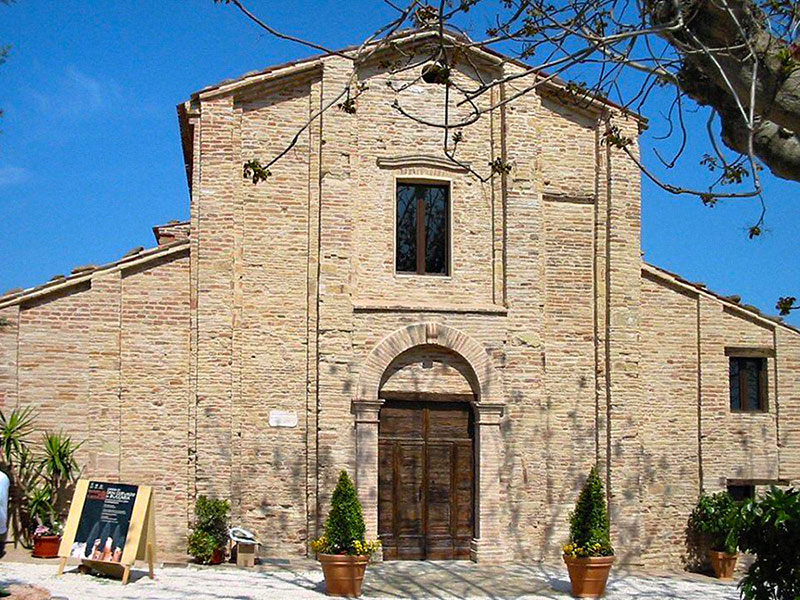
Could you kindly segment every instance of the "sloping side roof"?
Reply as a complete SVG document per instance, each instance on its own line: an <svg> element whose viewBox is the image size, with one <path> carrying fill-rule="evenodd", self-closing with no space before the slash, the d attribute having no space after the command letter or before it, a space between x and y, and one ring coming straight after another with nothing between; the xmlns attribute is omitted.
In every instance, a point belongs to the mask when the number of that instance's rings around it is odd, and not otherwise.
<svg viewBox="0 0 800 600"><path fill-rule="evenodd" d="M726 296L708 289L705 284L689 281L677 274L651 264L642 262L642 275L649 275L651 279L655 279L672 286L683 289L692 293L712 298L720 302L734 312L741 314L771 327L779 326L800 334L800 329L786 323L779 317L763 314L756 306L741 304L739 296Z"/></svg>
<svg viewBox="0 0 800 600"><path fill-rule="evenodd" d="M91 279L95 275L129 267L144 265L148 263L174 254L178 254L188 249L189 245L189 239L182 239L150 249L145 249L141 247L135 248L116 261L98 266L88 265L74 268L69 276L59 275L44 284L26 289L12 289L0 295L0 309L19 304L35 298L39 298L64 289L78 285Z"/></svg>

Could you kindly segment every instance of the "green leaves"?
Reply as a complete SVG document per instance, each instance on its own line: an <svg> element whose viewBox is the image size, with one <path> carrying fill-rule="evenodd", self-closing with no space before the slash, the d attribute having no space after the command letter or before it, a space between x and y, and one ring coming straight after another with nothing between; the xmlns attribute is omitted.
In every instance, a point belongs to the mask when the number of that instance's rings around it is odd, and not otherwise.
<svg viewBox="0 0 800 600"><path fill-rule="evenodd" d="M508 174L512 170L512 166L509 162L504 160L499 156L492 161L488 163L491 169L492 173L497 174Z"/></svg>
<svg viewBox="0 0 800 600"><path fill-rule="evenodd" d="M243 177L246 179L251 179L254 185L262 181L266 181L271 175L271 171L260 163L259 159L253 159L243 164Z"/></svg>
<svg viewBox="0 0 800 600"><path fill-rule="evenodd" d="M712 495L701 494L697 504L690 517L690 526L695 530L708 536L713 550L726 552L731 554L737 552L738 538L738 518L739 506L726 490Z"/></svg>
<svg viewBox="0 0 800 600"><path fill-rule="evenodd" d="M738 586L745 600L796 600L800 595L800 505L800 488L783 489L772 487L761 499L745 501L739 515L739 545L742 550L755 555L755 559Z"/></svg>
<svg viewBox="0 0 800 600"><path fill-rule="evenodd" d="M789 312L798 308L795 304L797 298L793 296L789 296L787 297L780 297L776 304L776 308L781 316L785 316L789 314Z"/></svg>
<svg viewBox="0 0 800 600"><path fill-rule="evenodd" d="M62 482L72 482L77 478L79 471L79 466L76 460L75 455L84 442L74 443L70 437L62 432L57 433L49 433L45 434L44 455L42 462L43 470L52 483L57 486Z"/></svg>
<svg viewBox="0 0 800 600"><path fill-rule="evenodd" d="M41 484L29 490L26 498L29 515L34 520L37 525L52 528L58 520L56 513L56 498L52 487L46 484Z"/></svg>
<svg viewBox="0 0 800 600"><path fill-rule="evenodd" d="M607 145L620 149L622 149L632 144L633 140L632 138L623 134L618 126L614 125L606 130L603 135Z"/></svg>
<svg viewBox="0 0 800 600"><path fill-rule="evenodd" d="M365 540L366 529L363 517L363 512L353 483L346 471L342 470L339 477L337 485L333 493L331 503L331 509L325 524L325 537L328 543L327 552L338 554L357 554L356 543L363 544Z"/></svg>
<svg viewBox="0 0 800 600"><path fill-rule="evenodd" d="M202 564L210 564L214 553L219 547L214 537L208 532L201 530L194 530L190 535L188 539L187 552L196 559L196 561Z"/></svg>
<svg viewBox="0 0 800 600"><path fill-rule="evenodd" d="M34 408L29 406L25 408L14 408L6 417L5 413L0 412L0 448L2 449L3 459L6 464L13 464L15 460L24 450L29 440L29 436L33 429L33 423L35 416Z"/></svg>
<svg viewBox="0 0 800 600"><path fill-rule="evenodd" d="M580 556L610 556L614 554L610 541L610 526L603 483L597 472L593 466L576 503L575 509L570 516L570 542Z"/></svg>
<svg viewBox="0 0 800 600"><path fill-rule="evenodd" d="M210 563L214 551L225 546L228 538L228 533L227 529L229 520L230 504L227 500L211 499L204 495L200 495L196 500L195 509L195 521L193 530L188 539L187 552L199 562L206 564Z"/></svg>
<svg viewBox="0 0 800 600"><path fill-rule="evenodd" d="M82 443L74 443L70 437L62 433L45 433L43 446L41 450L31 448L30 437L34 430L35 412L32 407L14 409L7 414L0 411L0 448L2 459L12 484L10 514L16 534L24 540L34 525L42 525L54 530L59 529L71 496L71 486L77 478L80 470L75 456Z"/></svg>
<svg viewBox="0 0 800 600"><path fill-rule="evenodd" d="M357 111L355 99L349 97L336 105L340 111L351 115L356 113Z"/></svg>

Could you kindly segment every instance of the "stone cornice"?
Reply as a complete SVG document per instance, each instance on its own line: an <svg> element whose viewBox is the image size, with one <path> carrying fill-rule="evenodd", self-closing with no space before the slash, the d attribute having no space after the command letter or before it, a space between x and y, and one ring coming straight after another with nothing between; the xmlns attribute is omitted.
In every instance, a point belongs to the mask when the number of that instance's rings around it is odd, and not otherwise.
<svg viewBox="0 0 800 600"><path fill-rule="evenodd" d="M460 164L453 162L445 157L430 155L404 155L406 156L388 157L378 157L376 161L377 166L381 168L401 168L424 167L459 172L467 172L470 164L465 162Z"/></svg>
<svg viewBox="0 0 800 600"><path fill-rule="evenodd" d="M503 316L508 315L508 308L501 305L492 304L468 305L438 303L424 304L394 304L385 302L369 301L356 301L352 307L355 313L378 312L384 312L389 313L393 312L440 313L469 314L485 314Z"/></svg>

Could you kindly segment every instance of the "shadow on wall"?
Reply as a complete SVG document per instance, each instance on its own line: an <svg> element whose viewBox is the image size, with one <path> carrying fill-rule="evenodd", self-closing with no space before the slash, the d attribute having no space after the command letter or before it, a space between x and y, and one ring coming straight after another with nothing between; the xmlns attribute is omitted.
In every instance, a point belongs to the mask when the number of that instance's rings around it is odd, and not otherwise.
<svg viewBox="0 0 800 600"><path fill-rule="evenodd" d="M536 406L537 418L532 421L524 418L531 407L525 406L525 392L519 389L511 389L507 413L501 424L505 446L505 461L502 471L506 479L503 483L509 524L506 542L511 555L517 559L530 556L535 560L560 560L562 545L568 541L569 517L589 471L595 460L595 429L593 424L587 425L581 414L580 399L576 398L572 407L556 406L548 395L543 406ZM544 478L544 486L535 486L531 480L516 489L508 475L518 471L524 473L525 478ZM542 466L537 466L530 458L531 442L541 449Z"/></svg>
<svg viewBox="0 0 800 600"><path fill-rule="evenodd" d="M686 570L691 572L707 574L711 573L712 571L708 556L709 556L710 545L706 536L694 530L691 525L691 518L688 518L685 530L686 540L686 553L682 558L683 565Z"/></svg>

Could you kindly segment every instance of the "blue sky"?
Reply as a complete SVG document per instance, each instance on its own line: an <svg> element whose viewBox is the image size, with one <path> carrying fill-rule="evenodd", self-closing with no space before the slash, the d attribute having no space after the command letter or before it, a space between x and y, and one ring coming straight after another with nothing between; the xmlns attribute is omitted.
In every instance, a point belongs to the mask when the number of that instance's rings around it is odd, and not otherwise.
<svg viewBox="0 0 800 600"><path fill-rule="evenodd" d="M175 107L192 92L220 80L310 54L304 48L263 35L231 7L219 6L211 0L109 1L100 2L19 0L10 6L0 5L0 44L13 44L10 60L0 69L0 107L5 111L0 134L0 290L35 285L79 265L112 261L136 245L153 246L152 225L188 218L188 198ZM753 201L729 201L710 209L691 198L671 196L645 180L643 194L643 249L647 260L728 295L734 293L771 314L778 295L800 295L800 264L798 244L800 186L765 175L768 232L759 240L748 240L746 229L757 217L760 207ZM302 0L279 2L252 0L250 5L274 25L334 48L358 42L391 14L379 0L345 2ZM669 177L685 186L700 185L705 176L697 162L706 150L704 137L696 138L684 162ZM653 137L664 131L657 123L643 136L643 157L654 167ZM703 130L705 115L688 115L690 129ZM470 15L472 24L483 29L482 15ZM788 319L800 326L800 314Z"/></svg>

